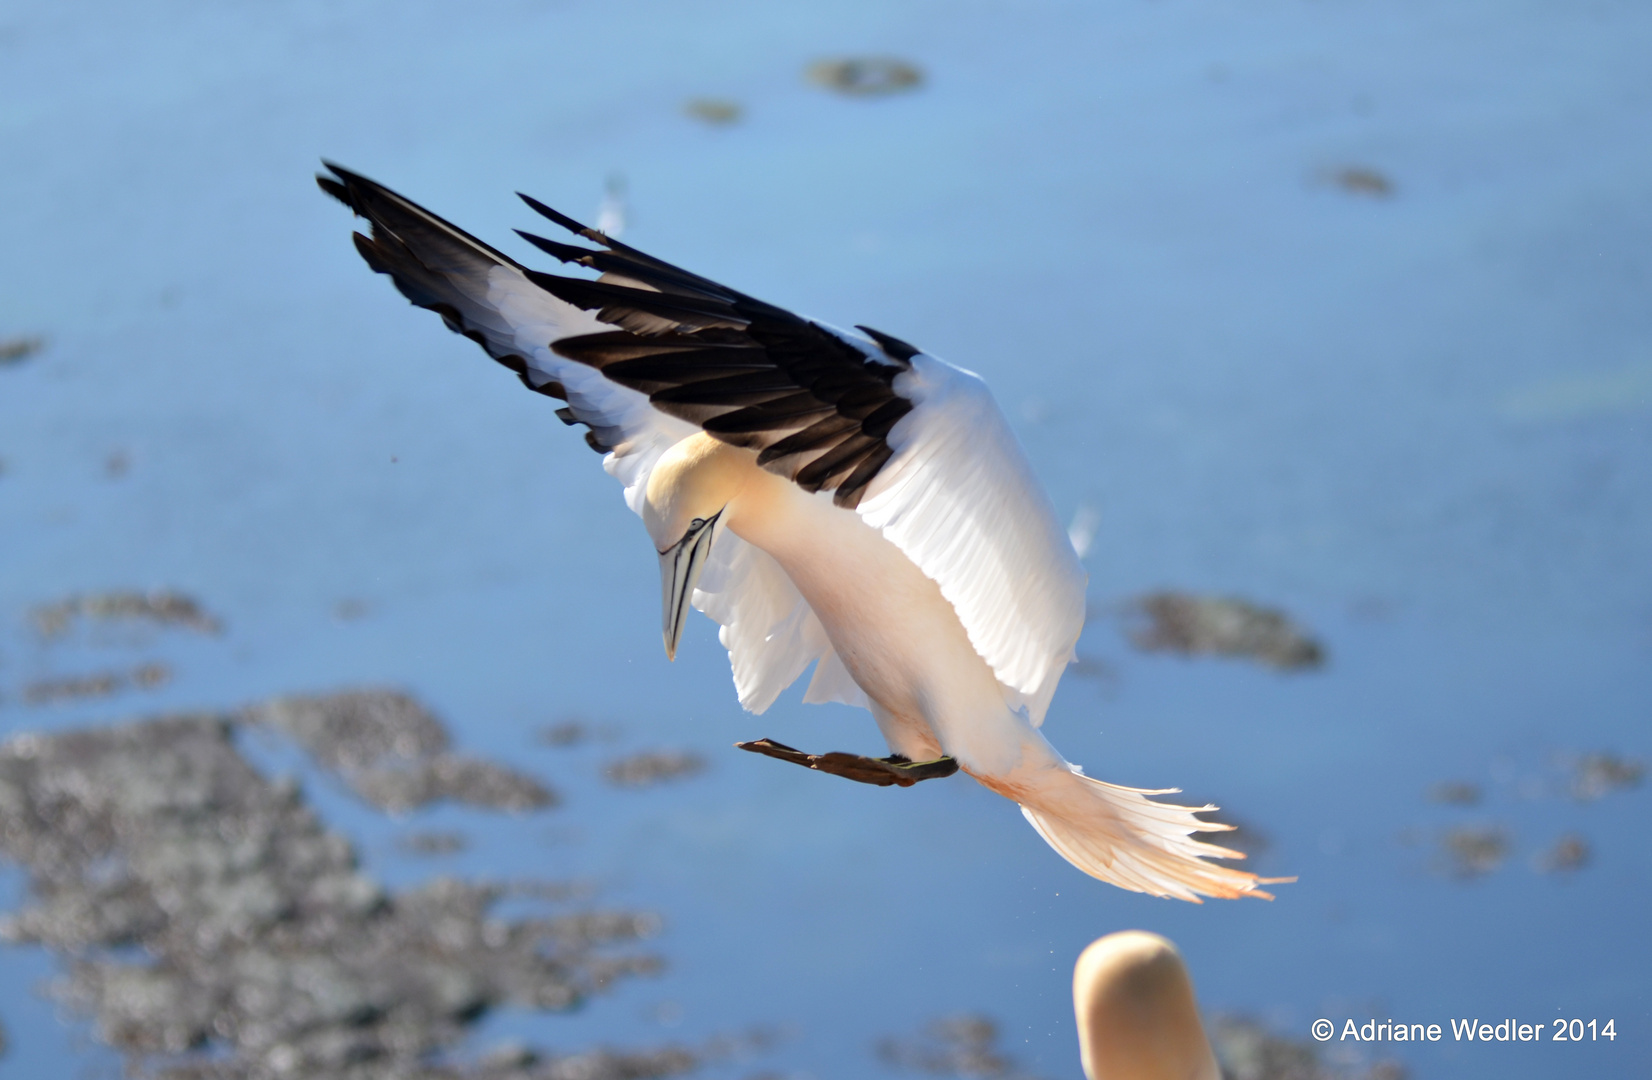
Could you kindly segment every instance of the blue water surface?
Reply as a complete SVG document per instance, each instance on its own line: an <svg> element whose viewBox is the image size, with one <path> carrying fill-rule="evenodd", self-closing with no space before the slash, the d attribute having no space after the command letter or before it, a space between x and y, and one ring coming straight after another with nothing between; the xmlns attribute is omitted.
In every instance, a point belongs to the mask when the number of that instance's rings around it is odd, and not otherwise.
<svg viewBox="0 0 1652 1080"><path fill-rule="evenodd" d="M994 1015L1019 1066L1046 1079L1079 1075L1068 990L1072 960L1099 933L1142 926L1181 944L1207 1009L1247 1013L1300 1040L1313 1019L1616 1018L1613 1043L1380 1046L1422 1079L1652 1075L1652 864L1646 787L1582 803L1567 793L1567 763L1586 751L1652 756L1652 7L1626 1L1127 0L1111 3L483 0L465 5L337 0L272 4L59 0L0 4L0 336L43 334L47 348L0 375L0 731L47 730L352 685L404 685L446 718L462 748L529 768L567 796L564 808L518 819L442 807L391 822L314 776L311 795L384 881L406 886L438 872L584 879L604 902L659 910L669 968L563 1017L508 1013L486 1020L476 1045L514 1038L556 1050L700 1040L765 1024L785 1033L777 1047L714 1071L824 1078L881 1075L874 1040L962 1010ZM1270 838L1259 869L1301 877L1274 901L1190 905L1132 895L1081 876L1039 841L1010 804L963 780L876 791L731 750L732 741L768 735L804 747L882 752L867 714L786 699L761 718L740 713L712 624L696 615L674 665L661 657L655 560L598 461L539 398L367 271L348 243L349 217L310 182L322 156L378 178L525 260L511 227L540 228L515 189L592 220L609 176L625 178L629 243L832 323L874 325L987 377L1062 515L1098 512L1083 655L1106 662L1106 678L1067 677L1045 729L1064 754L1110 782L1184 788ZM1161 586L1247 597L1284 608L1323 639L1330 663L1306 674L1135 653L1111 611ZM219 639L174 631L42 641L27 612L71 593L154 586L192 594L226 623ZM116 1067L79 1020L59 1024L32 989L54 969L44 953L9 950L0 961L0 1007L18 1076ZM879 99L836 96L804 80L812 60L864 54L900 56L926 73L918 90ZM37 707L22 696L31 681L147 662L170 664L172 682L103 701ZM633 792L600 781L606 760L658 746L700 752L711 764L701 777ZM1441 872L1446 829L1504 827L1512 854L1474 881ZM393 839L421 827L465 829L474 847L444 862L408 858ZM1586 837L1594 859L1575 875L1538 874L1532 861L1568 831ZM614 733L571 749L541 746L535 729L575 716ZM1446 779L1480 784L1481 806L1436 806L1425 793ZM695 96L738 102L740 121L717 127L683 112Z"/></svg>

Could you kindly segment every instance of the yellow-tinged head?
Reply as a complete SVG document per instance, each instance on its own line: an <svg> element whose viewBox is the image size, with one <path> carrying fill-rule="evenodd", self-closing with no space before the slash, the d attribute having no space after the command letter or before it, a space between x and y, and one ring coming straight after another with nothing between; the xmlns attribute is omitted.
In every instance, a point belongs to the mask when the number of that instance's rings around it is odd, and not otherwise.
<svg viewBox="0 0 1652 1080"><path fill-rule="evenodd" d="M714 544L724 510L741 489L752 467L750 455L701 433L683 440L664 453L649 476L642 515L660 558L664 644L668 657L673 660L695 587Z"/></svg>
<svg viewBox="0 0 1652 1080"><path fill-rule="evenodd" d="M652 470L646 488L642 517L657 550L663 554L683 541L696 521L711 521L738 494L752 466L750 453L725 444L702 432L682 440L667 450Z"/></svg>

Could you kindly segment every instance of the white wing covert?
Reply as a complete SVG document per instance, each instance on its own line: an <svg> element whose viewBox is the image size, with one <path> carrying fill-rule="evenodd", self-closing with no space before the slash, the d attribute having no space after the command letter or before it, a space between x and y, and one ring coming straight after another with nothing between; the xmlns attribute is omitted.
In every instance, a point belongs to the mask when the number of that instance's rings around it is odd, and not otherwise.
<svg viewBox="0 0 1652 1080"><path fill-rule="evenodd" d="M980 377L920 353L894 382L895 391L915 406L892 429L887 440L895 454L872 482L857 509L862 518L899 547L939 588L958 614L973 645L993 669L1013 709L1025 708L1032 723L1040 724L1083 626L1086 574L1015 437Z"/></svg>

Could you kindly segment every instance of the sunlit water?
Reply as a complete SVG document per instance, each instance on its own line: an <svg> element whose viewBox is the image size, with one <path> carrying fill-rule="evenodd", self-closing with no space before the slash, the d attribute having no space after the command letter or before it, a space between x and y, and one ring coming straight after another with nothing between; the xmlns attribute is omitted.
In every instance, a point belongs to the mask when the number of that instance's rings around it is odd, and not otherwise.
<svg viewBox="0 0 1652 1080"><path fill-rule="evenodd" d="M1645 1076L1652 1067L1652 942L1643 925L1652 872L1645 787L1582 804L1566 794L1566 754L1652 751L1652 11L1637 3L823 4L524 3L8 4L0 16L0 335L45 334L43 353L0 370L0 729L49 729L362 683L405 685L446 717L463 749L513 761L562 789L565 807L522 819L442 808L390 822L312 773L307 788L330 824L358 840L369 871L398 886L438 872L589 879L606 902L661 911L667 975L625 983L574 1016L496 1015L476 1036L562 1049L689 1040L771 1024L786 1041L727 1075L769 1068L821 1078L877 1074L873 1040L961 1010L994 1015L1021 1067L1048 1078L1078 1075L1067 982L1080 947L1103 931L1144 926L1181 944L1208 1009L1252 1013L1295 1039L1316 1019L1617 1018L1614 1043L1380 1047L1423 1077ZM879 748L866 714L785 701L760 718L739 713L713 626L696 616L674 666L661 657L654 559L597 460L540 399L366 271L347 241L348 216L308 180L323 155L389 183L521 257L509 227L539 227L513 189L595 219L609 176L625 178L630 243L808 315L888 330L987 377L1063 515L1099 510L1083 653L1111 666L1106 679L1067 677L1046 729L1067 756L1116 783L1185 787L1271 839L1259 869L1301 875L1273 904L1157 902L1092 882L1061 862L1006 803L963 780L876 791L731 750L733 740L767 735L814 750ZM1326 643L1329 666L1306 675L1133 653L1109 610L1162 586L1242 595L1287 609ZM165 586L196 595L228 625L220 639L173 630L40 641L26 620L32 606L88 589ZM5 952L0 1004L18 1074L40 1075L65 1047L112 1068L83 1025L58 1025L29 989L53 969L42 953ZM802 79L810 60L860 52L909 58L928 76L917 91L876 100L833 96ZM92 704L27 706L33 679L166 662L172 682ZM702 776L635 792L603 785L600 765L628 751L695 749L712 763ZM1442 873L1442 833L1460 825L1501 825L1512 840L1504 865L1476 881ZM403 855L394 837L416 826L465 829L473 848L442 860ZM1586 837L1594 860L1574 875L1538 874L1532 860L1567 831ZM567 750L537 744L536 727L578 715L615 733ZM1435 806L1424 793L1445 779L1480 784L1479 807ZM719 126L683 112L695 96L738 102L739 122ZM264 746L269 768L304 769L298 756Z"/></svg>

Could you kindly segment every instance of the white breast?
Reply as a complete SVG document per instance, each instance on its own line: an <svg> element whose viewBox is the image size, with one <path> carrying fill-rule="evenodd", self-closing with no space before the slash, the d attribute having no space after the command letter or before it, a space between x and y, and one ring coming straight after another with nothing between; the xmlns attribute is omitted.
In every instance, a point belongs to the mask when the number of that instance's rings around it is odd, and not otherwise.
<svg viewBox="0 0 1652 1080"><path fill-rule="evenodd" d="M728 529L774 557L815 613L845 668L876 708L901 724L919 727L950 754L981 757L985 747L973 753L963 747L978 741L983 727L996 728L1014 719L1005 702L1006 691L972 644L956 612L935 584L894 545L856 515L835 507L827 496L812 495L753 466L753 481L727 511Z"/></svg>

